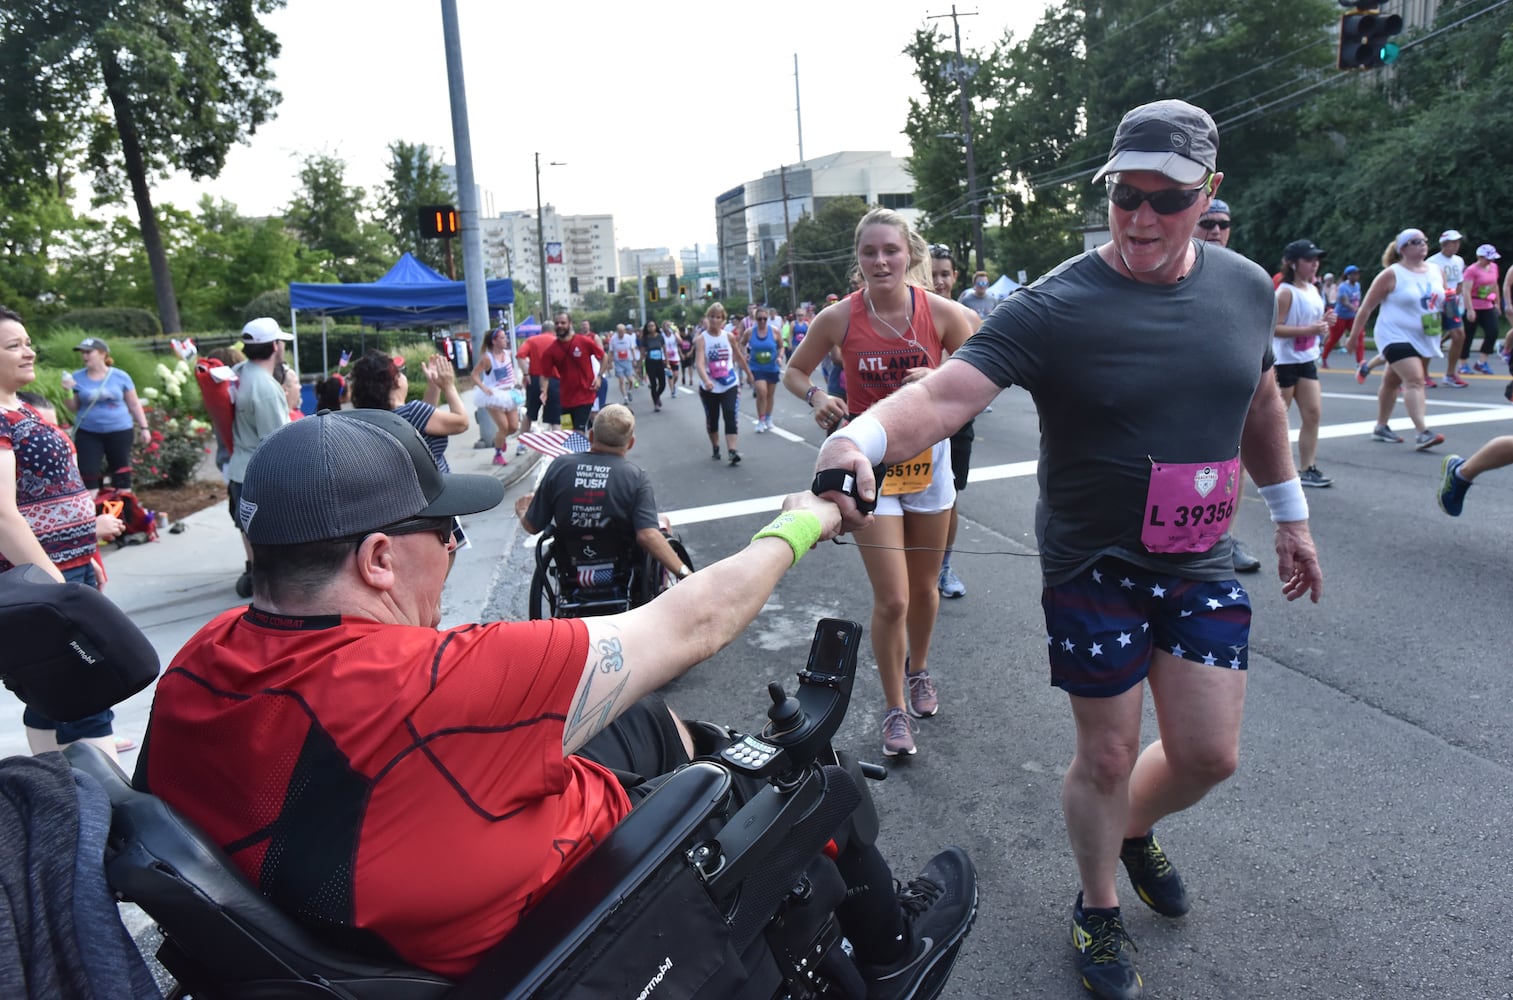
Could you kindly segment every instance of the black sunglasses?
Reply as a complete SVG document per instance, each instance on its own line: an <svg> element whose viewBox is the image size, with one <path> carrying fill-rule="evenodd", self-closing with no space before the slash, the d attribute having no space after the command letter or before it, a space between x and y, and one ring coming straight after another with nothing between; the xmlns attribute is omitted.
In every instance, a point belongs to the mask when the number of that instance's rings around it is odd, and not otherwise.
<svg viewBox="0 0 1513 1000"><path fill-rule="evenodd" d="M335 539L334 541L359 544L371 534L382 533L392 537L404 535L430 532L434 533L443 546L450 546L453 535L453 518L444 518L412 517L393 524L377 528L358 534Z"/></svg>
<svg viewBox="0 0 1513 1000"><path fill-rule="evenodd" d="M1196 224L1203 230L1227 230L1231 228L1231 220L1203 219Z"/></svg>
<svg viewBox="0 0 1513 1000"><path fill-rule="evenodd" d="M1123 183L1116 183L1111 178L1108 182L1108 198L1116 207L1128 212L1136 212L1142 203L1148 202L1158 215L1170 215L1178 213L1192 206L1200 195L1207 190L1207 181L1198 187L1185 189L1164 189L1148 192Z"/></svg>

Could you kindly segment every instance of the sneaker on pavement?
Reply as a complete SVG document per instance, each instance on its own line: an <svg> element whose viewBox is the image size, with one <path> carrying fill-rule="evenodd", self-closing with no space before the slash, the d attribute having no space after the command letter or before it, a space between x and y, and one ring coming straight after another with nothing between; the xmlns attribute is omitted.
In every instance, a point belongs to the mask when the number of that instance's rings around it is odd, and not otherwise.
<svg viewBox="0 0 1513 1000"><path fill-rule="evenodd" d="M1371 436L1373 441L1389 443L1403 443L1404 439L1391 430L1388 425L1381 425L1374 429Z"/></svg>
<svg viewBox="0 0 1513 1000"><path fill-rule="evenodd" d="M522 443L517 443L517 447L515 453L517 456L524 455L526 451L526 446Z"/></svg>
<svg viewBox="0 0 1513 1000"><path fill-rule="evenodd" d="M712 450L712 460L717 461L721 460L721 452L719 447L715 446Z"/></svg>
<svg viewBox="0 0 1513 1000"><path fill-rule="evenodd" d="M977 878L971 861L961 848L951 847L931 859L917 877L898 889L898 902L904 918L910 945L904 957L886 965L873 965L857 959L856 965L868 987L868 1000L901 1000L912 996L934 996L954 965L961 943L972 927L977 907Z"/></svg>
<svg viewBox="0 0 1513 1000"><path fill-rule="evenodd" d="M1151 832L1144 837L1124 839L1120 856L1136 892L1149 907L1162 916L1179 917L1188 912L1190 905L1180 877Z"/></svg>
<svg viewBox="0 0 1513 1000"><path fill-rule="evenodd" d="M1484 362L1479 362L1474 365L1474 370L1479 373L1488 375L1493 374L1492 368L1488 362L1482 361Z"/></svg>
<svg viewBox="0 0 1513 1000"><path fill-rule="evenodd" d="M1305 487L1323 488L1331 486L1333 481L1321 473L1315 465L1300 472L1301 484Z"/></svg>
<svg viewBox="0 0 1513 1000"><path fill-rule="evenodd" d="M1444 380L1444 384L1450 387L1464 388L1470 385L1457 375L1447 375Z"/></svg>
<svg viewBox="0 0 1513 1000"><path fill-rule="evenodd" d="M508 466L509 460L502 450L496 449L491 463L496 466Z"/></svg>
<svg viewBox="0 0 1513 1000"><path fill-rule="evenodd" d="M1457 472L1465 460L1456 454L1447 455L1442 464L1442 476L1438 494L1438 502L1441 509L1449 516L1456 517L1461 516L1465 496L1472 483L1460 477Z"/></svg>
<svg viewBox="0 0 1513 1000"><path fill-rule="evenodd" d="M1435 380L1430 377L1426 376L1423 379L1425 388L1435 388L1439 385Z"/></svg>
<svg viewBox="0 0 1513 1000"><path fill-rule="evenodd" d="M1083 984L1094 996L1107 1000L1133 1000L1142 996L1143 983L1134 963L1132 953L1137 948L1124 929L1118 908L1110 910L1083 909L1083 894L1079 891L1072 915L1072 939L1077 952L1077 968Z"/></svg>
<svg viewBox="0 0 1513 1000"><path fill-rule="evenodd" d="M1232 539L1232 560L1235 571L1239 573L1251 573L1259 571L1261 564L1260 560L1243 547L1242 543L1237 539Z"/></svg>
<svg viewBox="0 0 1513 1000"><path fill-rule="evenodd" d="M906 673L909 713L917 718L931 717L937 714L939 709L938 695L928 670L924 669L916 673Z"/></svg>
<svg viewBox="0 0 1513 1000"><path fill-rule="evenodd" d="M1361 362L1358 366L1356 372L1356 381L1360 384L1364 384L1368 377L1370 372L1369 365L1365 362Z"/></svg>
<svg viewBox="0 0 1513 1000"><path fill-rule="evenodd" d="M938 582L938 589L941 595L948 598L960 598L965 596L966 592L965 586L950 566L946 564L940 571Z"/></svg>
<svg viewBox="0 0 1513 1000"><path fill-rule="evenodd" d="M739 464L741 460L741 457L738 451L731 449L728 454L729 458L729 465L734 466Z"/></svg>
<svg viewBox="0 0 1513 1000"><path fill-rule="evenodd" d="M1505 386L1503 393L1505 397L1509 402L1513 402L1513 382L1511 382Z"/></svg>
<svg viewBox="0 0 1513 1000"><path fill-rule="evenodd" d="M1415 447L1417 451L1423 451L1431 448L1443 443L1445 439L1444 435L1436 433L1427 429L1416 436Z"/></svg>
<svg viewBox="0 0 1513 1000"><path fill-rule="evenodd" d="M917 750L913 734L917 731L917 725L903 708L890 708L885 714L882 725L883 747L883 755L890 757L905 755L914 755Z"/></svg>
<svg viewBox="0 0 1513 1000"><path fill-rule="evenodd" d="M1457 370L1458 374L1464 375L1473 373L1470 366L1466 364L1461 364Z"/></svg>

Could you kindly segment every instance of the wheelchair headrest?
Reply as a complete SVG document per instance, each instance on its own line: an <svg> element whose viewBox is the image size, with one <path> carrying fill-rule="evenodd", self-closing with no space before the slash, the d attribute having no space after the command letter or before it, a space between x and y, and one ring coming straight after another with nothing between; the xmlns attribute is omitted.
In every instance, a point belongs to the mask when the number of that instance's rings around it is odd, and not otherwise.
<svg viewBox="0 0 1513 1000"><path fill-rule="evenodd" d="M20 700L51 719L69 721L102 711L144 689L157 677L161 663L151 643L123 611L92 586L55 582L41 567L26 565L0 574L0 635L5 636L6 654L0 658L0 679Z"/></svg>

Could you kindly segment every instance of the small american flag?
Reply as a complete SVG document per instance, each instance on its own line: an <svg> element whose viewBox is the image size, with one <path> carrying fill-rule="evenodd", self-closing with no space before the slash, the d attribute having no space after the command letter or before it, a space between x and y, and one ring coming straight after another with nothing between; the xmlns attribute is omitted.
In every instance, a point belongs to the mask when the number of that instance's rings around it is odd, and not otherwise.
<svg viewBox="0 0 1513 1000"><path fill-rule="evenodd" d="M614 577L614 563L602 563L600 564L580 564L577 568L577 577L579 586L586 589L606 586L612 582Z"/></svg>
<svg viewBox="0 0 1513 1000"><path fill-rule="evenodd" d="M590 443L585 435L577 431L554 430L556 431L529 432L519 435L519 443L550 458L554 458L565 454L584 453L590 451Z"/></svg>

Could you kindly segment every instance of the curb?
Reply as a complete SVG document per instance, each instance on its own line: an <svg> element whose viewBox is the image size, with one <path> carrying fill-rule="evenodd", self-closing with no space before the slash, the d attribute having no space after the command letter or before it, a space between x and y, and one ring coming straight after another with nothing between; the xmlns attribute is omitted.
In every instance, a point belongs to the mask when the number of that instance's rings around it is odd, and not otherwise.
<svg viewBox="0 0 1513 1000"><path fill-rule="evenodd" d="M527 449L526 455L512 457L508 466L500 466L488 465L488 471L493 477L500 480L507 491L511 487L531 473L535 466L543 457L540 453Z"/></svg>

